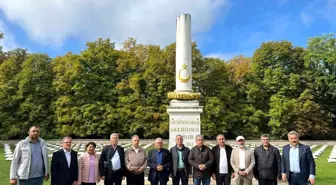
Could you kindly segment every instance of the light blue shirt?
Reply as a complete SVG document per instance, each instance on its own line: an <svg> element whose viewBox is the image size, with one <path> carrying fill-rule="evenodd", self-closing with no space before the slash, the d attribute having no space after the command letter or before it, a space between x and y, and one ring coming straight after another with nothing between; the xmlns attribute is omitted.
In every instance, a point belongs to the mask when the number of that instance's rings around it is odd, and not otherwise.
<svg viewBox="0 0 336 185"><path fill-rule="evenodd" d="M290 172L296 173L300 173L299 156L299 148L298 146L294 147L295 146L290 146L289 158L290 168Z"/></svg>
<svg viewBox="0 0 336 185"><path fill-rule="evenodd" d="M178 153L178 168L184 168L183 158L182 153L183 152L179 150L177 151Z"/></svg>
<svg viewBox="0 0 336 185"><path fill-rule="evenodd" d="M118 151L119 150L115 151L115 152L112 158L111 157L112 170L119 170L121 167L120 161L120 157Z"/></svg>
<svg viewBox="0 0 336 185"><path fill-rule="evenodd" d="M291 145L290 146L289 158L290 168L290 172L296 173L300 173L300 162L299 153L299 149L298 145L295 147ZM315 175L310 174L309 178L315 179Z"/></svg>

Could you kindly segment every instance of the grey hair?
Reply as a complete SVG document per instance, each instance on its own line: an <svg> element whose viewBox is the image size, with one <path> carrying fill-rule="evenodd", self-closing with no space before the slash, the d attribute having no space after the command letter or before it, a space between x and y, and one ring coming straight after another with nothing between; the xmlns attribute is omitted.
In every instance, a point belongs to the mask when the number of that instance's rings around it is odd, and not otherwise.
<svg viewBox="0 0 336 185"><path fill-rule="evenodd" d="M197 134L195 138L197 142L198 137L199 138L200 138L204 139L203 135L199 134L198 135Z"/></svg>
<svg viewBox="0 0 336 185"><path fill-rule="evenodd" d="M155 144L157 141L161 141L162 143L162 138L159 137L155 139Z"/></svg>
<svg viewBox="0 0 336 185"><path fill-rule="evenodd" d="M113 136L117 136L118 139L119 137L120 136L116 133L112 133L110 136L110 138L111 140Z"/></svg>
<svg viewBox="0 0 336 185"><path fill-rule="evenodd" d="M64 140L68 139L72 140L72 137L68 136L65 136L62 140L63 143L64 141Z"/></svg>
<svg viewBox="0 0 336 185"><path fill-rule="evenodd" d="M183 140L183 136L179 134L178 135L177 134L175 138L180 137L182 137Z"/></svg>
<svg viewBox="0 0 336 185"><path fill-rule="evenodd" d="M262 133L261 138L265 137L269 138L269 135L267 134L263 134Z"/></svg>
<svg viewBox="0 0 336 185"><path fill-rule="evenodd" d="M288 133L288 137L291 135L297 135L295 136L299 137L299 133L298 133L295 131L291 131Z"/></svg>
<svg viewBox="0 0 336 185"><path fill-rule="evenodd" d="M225 136L222 134L218 134L216 137L216 139L219 139L217 138L221 136L224 137L225 140Z"/></svg>
<svg viewBox="0 0 336 185"><path fill-rule="evenodd" d="M138 135L134 135L133 134L132 139L136 137L140 139Z"/></svg>

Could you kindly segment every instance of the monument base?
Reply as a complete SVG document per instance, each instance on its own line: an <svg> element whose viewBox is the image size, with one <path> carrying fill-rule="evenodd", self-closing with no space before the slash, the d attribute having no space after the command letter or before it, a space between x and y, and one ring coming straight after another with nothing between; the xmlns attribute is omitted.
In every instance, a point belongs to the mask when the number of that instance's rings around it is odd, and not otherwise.
<svg viewBox="0 0 336 185"><path fill-rule="evenodd" d="M176 145L175 139L176 135L182 135L184 140L184 145L190 148L196 145L195 140L196 135L201 133L201 126L200 115L203 111L203 106L199 106L199 100L170 100L170 106L167 106L167 112L169 115L169 144L168 149Z"/></svg>

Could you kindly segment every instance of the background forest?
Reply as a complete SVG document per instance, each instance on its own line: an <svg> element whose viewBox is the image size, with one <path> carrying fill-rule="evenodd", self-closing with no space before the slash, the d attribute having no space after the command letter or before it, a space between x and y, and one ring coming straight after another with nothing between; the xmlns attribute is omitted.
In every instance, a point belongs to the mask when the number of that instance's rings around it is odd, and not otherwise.
<svg viewBox="0 0 336 185"><path fill-rule="evenodd" d="M137 44L136 40L131 38L125 41L122 48L118 50L110 40L100 38L94 42L88 42L85 50L78 54L70 53L53 58L41 53L31 53L25 49L20 48L5 52L0 48L0 139L12 139L26 137L29 125L37 125L42 127L42 138L49 139L69 135L75 138L105 138L113 132L121 133L121 139L137 133L141 138L168 137L168 115L165 108L169 103L167 93L175 90L175 42L163 48L159 46ZM208 138L213 138L219 133L224 133L228 139L242 133L246 138L251 139L259 137L261 133L270 133L273 138L281 139L286 138L286 133L291 130L297 130L304 139L336 139L336 37L331 34L308 39L306 48L293 46L291 42L286 41L268 42L261 44L252 57L238 56L228 61L224 61L218 58L207 58L202 55L195 42L192 47L193 77L193 89L201 94L200 104L205 108L201 115L202 133Z"/></svg>

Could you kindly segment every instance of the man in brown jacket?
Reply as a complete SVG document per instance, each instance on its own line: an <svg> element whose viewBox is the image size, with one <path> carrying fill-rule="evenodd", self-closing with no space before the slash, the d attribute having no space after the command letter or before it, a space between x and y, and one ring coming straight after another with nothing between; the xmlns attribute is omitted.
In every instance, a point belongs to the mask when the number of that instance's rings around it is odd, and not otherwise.
<svg viewBox="0 0 336 185"><path fill-rule="evenodd" d="M146 168L147 164L147 157L145 149L139 147L139 138L137 135L133 135L135 136L132 136L132 146L128 149L125 152L125 164L128 172L126 182L127 180L127 185L144 185L144 172Z"/></svg>
<svg viewBox="0 0 336 185"><path fill-rule="evenodd" d="M235 172L235 177L236 185L252 185L253 173L253 169L255 165L255 160L253 151L245 146L245 140L243 136L237 136L236 140L238 147L232 150L232 152L230 162L232 167Z"/></svg>
<svg viewBox="0 0 336 185"><path fill-rule="evenodd" d="M209 185L211 180L210 179L212 171L211 167L213 166L214 161L214 157L210 148L204 145L204 139L202 135L197 135L196 138L196 146L192 148L189 154L188 159L189 164L193 167L193 177L194 185L200 185L202 181L202 185Z"/></svg>

